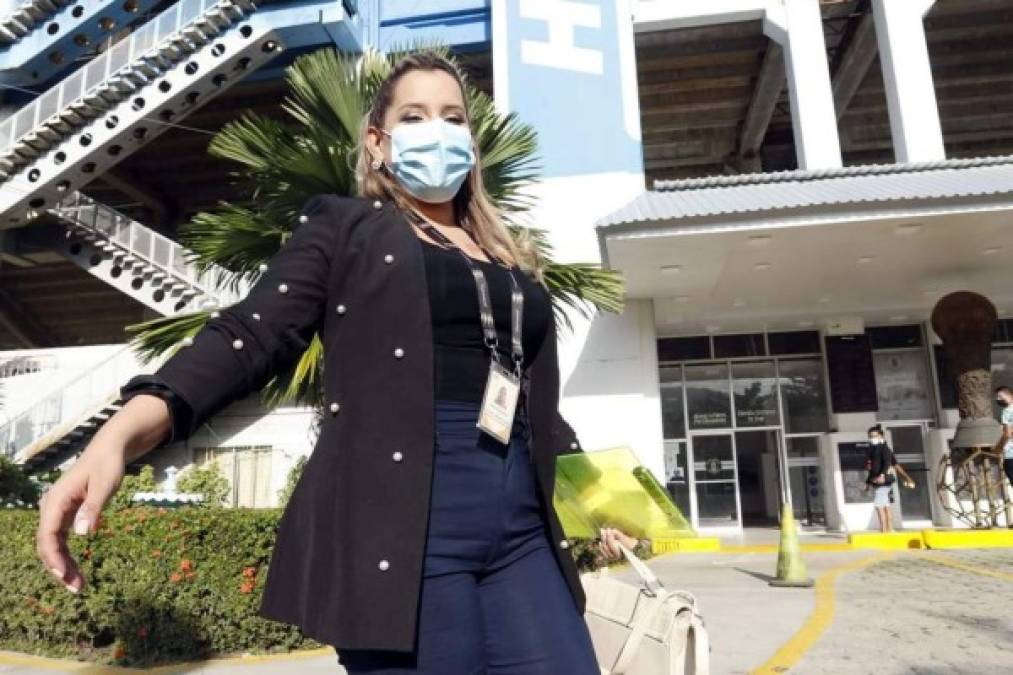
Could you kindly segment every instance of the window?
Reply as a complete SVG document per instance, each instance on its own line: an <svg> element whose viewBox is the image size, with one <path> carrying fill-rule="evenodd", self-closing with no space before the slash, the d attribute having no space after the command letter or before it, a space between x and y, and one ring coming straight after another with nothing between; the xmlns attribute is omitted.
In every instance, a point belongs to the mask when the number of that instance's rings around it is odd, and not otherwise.
<svg viewBox="0 0 1013 675"><path fill-rule="evenodd" d="M991 368L993 389L1000 386L1008 386L1013 387L1013 346L997 347L992 349L992 366Z"/></svg>
<svg viewBox="0 0 1013 675"><path fill-rule="evenodd" d="M996 331L992 341L995 343L1013 343L1013 319L1001 319L996 326Z"/></svg>
<svg viewBox="0 0 1013 675"><path fill-rule="evenodd" d="M1008 386L1013 387L1013 346L1007 346L1005 347L994 347L992 350L992 363L991 367L992 379L992 390L1000 386ZM993 403L995 419L999 419L1001 411L997 405ZM990 397L993 392L989 391Z"/></svg>
<svg viewBox="0 0 1013 675"><path fill-rule="evenodd" d="M838 451L843 489L844 503L872 503L874 495L871 490L867 491L865 487L868 473L865 467L866 460L870 446L868 442L843 442L838 444Z"/></svg>
<svg viewBox="0 0 1013 675"><path fill-rule="evenodd" d="M762 332L755 334L727 335L714 335L714 352L715 358L729 358L762 356L767 355Z"/></svg>
<svg viewBox="0 0 1013 675"><path fill-rule="evenodd" d="M271 490L271 461L272 449L268 447L233 447L229 448L199 448L195 450L195 463L202 468L216 462L220 471L229 483L230 491L225 502L227 506L254 508L265 508L273 505Z"/></svg>
<svg viewBox="0 0 1013 675"><path fill-rule="evenodd" d="M658 340L658 355L659 361L681 361L707 359L711 358L710 339L706 336L697 336L697 337L663 338Z"/></svg>
<svg viewBox="0 0 1013 675"><path fill-rule="evenodd" d="M929 419L934 417L931 393L932 387L925 356L921 348L873 352L873 359L878 400L878 420L894 420Z"/></svg>
<svg viewBox="0 0 1013 675"><path fill-rule="evenodd" d="M778 413L775 370L773 361L746 363L733 363L732 369L735 405L735 422L737 427L775 426L781 422Z"/></svg>
<svg viewBox="0 0 1013 675"><path fill-rule="evenodd" d="M891 326L869 327L866 332L870 340L873 349L889 349L917 347L922 346L922 335L921 326L916 325Z"/></svg>
<svg viewBox="0 0 1013 675"><path fill-rule="evenodd" d="M792 359L778 361L778 370L780 382L784 417L785 432L790 434L823 432L828 430L828 421L822 362L818 359Z"/></svg>
<svg viewBox="0 0 1013 675"><path fill-rule="evenodd" d="M688 518L690 513L689 480L687 461L687 445L685 441L670 441L666 440L664 444L666 487L674 502L684 516Z"/></svg>
<svg viewBox="0 0 1013 675"><path fill-rule="evenodd" d="M821 350L819 334L817 331L791 331L793 332L770 333L768 339L769 351L772 356L806 354L819 354Z"/></svg>
<svg viewBox="0 0 1013 675"><path fill-rule="evenodd" d="M949 362L942 345L935 345L933 351L934 351L940 397L940 404L943 409L956 409L958 398L955 375L950 368Z"/></svg>
<svg viewBox="0 0 1013 675"><path fill-rule="evenodd" d="M730 385L728 366L724 364L686 365L685 370L689 419L689 425L691 430L726 428L731 426Z"/></svg>
<svg viewBox="0 0 1013 675"><path fill-rule="evenodd" d="M678 366L665 366L661 367L660 386L663 422L663 435L665 439L684 439L686 434L684 404L684 392L682 382L682 368Z"/></svg>

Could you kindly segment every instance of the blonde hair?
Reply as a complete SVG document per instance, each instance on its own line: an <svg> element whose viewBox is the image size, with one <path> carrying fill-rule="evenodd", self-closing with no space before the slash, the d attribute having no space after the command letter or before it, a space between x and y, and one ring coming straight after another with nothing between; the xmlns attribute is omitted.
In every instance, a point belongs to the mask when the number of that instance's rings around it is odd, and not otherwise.
<svg viewBox="0 0 1013 675"><path fill-rule="evenodd" d="M357 186L360 196L371 199L388 199L393 201L403 210L413 212L421 217L411 196L384 168L374 169L367 147L369 127L383 129L386 114L392 102L397 84L405 75L415 70L442 71L455 78L466 101L464 77L454 63L436 52L423 51L405 56L396 63L377 91L373 104L361 124L356 171ZM473 142L476 162L459 191L452 200L455 220L479 245L500 259L528 270L541 280L541 263L533 242L527 233L515 238L506 227L484 188L481 170L481 161L477 145ZM466 110L466 114L470 125L470 112Z"/></svg>

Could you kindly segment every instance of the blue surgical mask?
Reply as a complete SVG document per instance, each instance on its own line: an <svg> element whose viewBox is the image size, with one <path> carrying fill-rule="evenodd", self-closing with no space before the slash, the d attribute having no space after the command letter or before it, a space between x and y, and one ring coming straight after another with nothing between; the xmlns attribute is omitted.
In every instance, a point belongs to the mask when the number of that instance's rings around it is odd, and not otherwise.
<svg viewBox="0 0 1013 675"><path fill-rule="evenodd" d="M471 134L466 126L451 124L440 118L425 122L399 124L389 134L391 138L391 166L394 176L409 193L421 201L429 203L443 203L451 200L457 193L475 163Z"/></svg>
<svg viewBox="0 0 1013 675"><path fill-rule="evenodd" d="M874 445L879 445L884 443L885 442L883 438L879 437L872 437L874 438L870 438L870 443Z"/></svg>

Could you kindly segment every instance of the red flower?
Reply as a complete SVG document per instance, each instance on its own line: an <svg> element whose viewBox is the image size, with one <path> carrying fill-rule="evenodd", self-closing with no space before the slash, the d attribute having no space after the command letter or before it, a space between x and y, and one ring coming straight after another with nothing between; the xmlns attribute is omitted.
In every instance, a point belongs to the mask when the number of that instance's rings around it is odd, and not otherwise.
<svg viewBox="0 0 1013 675"><path fill-rule="evenodd" d="M183 575L178 572L173 572L170 576L170 581L174 583L178 583L183 580Z"/></svg>
<svg viewBox="0 0 1013 675"><path fill-rule="evenodd" d="M245 567L242 572L243 577L248 579L252 579L256 577L257 571L255 567Z"/></svg>
<svg viewBox="0 0 1013 675"><path fill-rule="evenodd" d="M180 563L180 570L187 572L192 570L192 563L189 559L183 558Z"/></svg>
<svg viewBox="0 0 1013 675"><path fill-rule="evenodd" d="M240 589L241 593L248 594L252 592L254 586L252 581L246 581L241 584Z"/></svg>

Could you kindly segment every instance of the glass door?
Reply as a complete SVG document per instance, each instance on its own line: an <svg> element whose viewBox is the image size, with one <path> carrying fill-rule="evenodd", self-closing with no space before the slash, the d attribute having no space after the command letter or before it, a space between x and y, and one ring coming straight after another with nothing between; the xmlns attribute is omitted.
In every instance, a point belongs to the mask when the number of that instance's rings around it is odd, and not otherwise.
<svg viewBox="0 0 1013 675"><path fill-rule="evenodd" d="M693 494L696 507L696 526L702 528L737 528L741 526L735 450L735 441L733 433L715 433L713 434L694 434L691 437L693 466Z"/></svg>
<svg viewBox="0 0 1013 675"><path fill-rule="evenodd" d="M923 523L932 521L930 494L933 487L930 483L930 474L926 465L924 443L926 428L925 422L899 425L889 425L887 429L896 458L915 482L915 487L911 490L898 484L897 491L902 522L911 523Z"/></svg>

